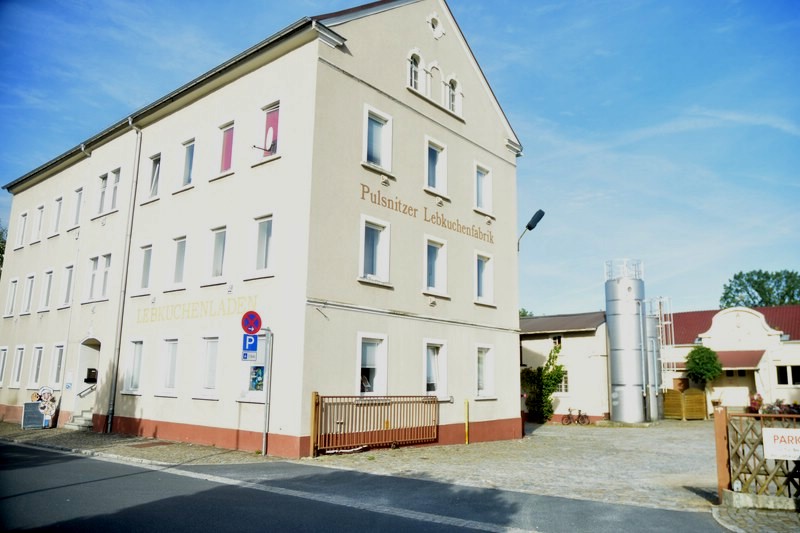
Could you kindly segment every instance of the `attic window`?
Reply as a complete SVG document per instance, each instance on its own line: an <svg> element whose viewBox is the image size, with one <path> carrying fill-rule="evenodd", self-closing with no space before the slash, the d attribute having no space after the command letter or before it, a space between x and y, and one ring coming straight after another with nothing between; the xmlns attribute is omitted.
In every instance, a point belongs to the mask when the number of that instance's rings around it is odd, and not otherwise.
<svg viewBox="0 0 800 533"><path fill-rule="evenodd" d="M433 13L427 18L427 22L430 27L432 32L435 39L441 38L445 33L442 25L440 21L437 13Z"/></svg>

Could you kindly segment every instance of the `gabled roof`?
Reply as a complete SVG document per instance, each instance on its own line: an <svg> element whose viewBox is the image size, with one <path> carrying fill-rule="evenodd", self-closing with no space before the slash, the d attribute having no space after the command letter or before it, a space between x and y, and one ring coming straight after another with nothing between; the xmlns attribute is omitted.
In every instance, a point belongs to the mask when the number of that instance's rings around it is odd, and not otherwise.
<svg viewBox="0 0 800 533"><path fill-rule="evenodd" d="M559 333L578 332L589 332L594 331L605 322L605 311L598 311L589 313L569 314L520 318L520 329L522 335L529 334Z"/></svg>
<svg viewBox="0 0 800 533"><path fill-rule="evenodd" d="M722 310L713 310L673 313L673 320L675 336L675 344L693 344L698 336L711 328L713 317ZM791 305L787 306L763 307L750 308L763 314L768 325L774 329L778 330L789 336L789 340L800 340L800 305Z"/></svg>
<svg viewBox="0 0 800 533"><path fill-rule="evenodd" d="M518 156L522 156L523 148L519 139L509 121L486 77L465 37L446 0L440 0L446 10L445 14L456 30L456 37L462 45L468 54L469 59L482 82L496 111L507 130L507 148ZM325 26L330 28L366 16L422 1L423 0L380 0L359 6L327 14L310 17L314 22L324 22Z"/></svg>

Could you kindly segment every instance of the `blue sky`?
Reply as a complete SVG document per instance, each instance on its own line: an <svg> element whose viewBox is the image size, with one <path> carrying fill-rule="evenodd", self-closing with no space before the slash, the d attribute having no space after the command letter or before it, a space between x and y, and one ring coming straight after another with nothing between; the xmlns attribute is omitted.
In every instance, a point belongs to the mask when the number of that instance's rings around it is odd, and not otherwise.
<svg viewBox="0 0 800 533"><path fill-rule="evenodd" d="M642 259L647 297L670 297L673 311L717 308L723 285L738 271L800 269L800 2L793 0L616 0L590 1L450 0L450 6L524 147L526 155L518 160L519 229L539 207L548 213L536 229L523 238L520 254L520 305L538 315L603 310L605 260L625 257ZM238 0L222 5L218 1L40 0L0 0L0 183L8 183L298 19L357 5L358 0ZM0 220L7 225L11 198L0 193Z"/></svg>

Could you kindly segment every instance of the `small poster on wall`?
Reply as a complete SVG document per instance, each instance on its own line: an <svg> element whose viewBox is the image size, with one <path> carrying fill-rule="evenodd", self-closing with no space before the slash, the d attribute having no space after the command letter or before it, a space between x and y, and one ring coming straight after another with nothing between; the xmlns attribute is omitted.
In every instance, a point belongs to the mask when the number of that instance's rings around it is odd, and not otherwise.
<svg viewBox="0 0 800 533"><path fill-rule="evenodd" d="M264 366L250 366L249 391L264 391Z"/></svg>

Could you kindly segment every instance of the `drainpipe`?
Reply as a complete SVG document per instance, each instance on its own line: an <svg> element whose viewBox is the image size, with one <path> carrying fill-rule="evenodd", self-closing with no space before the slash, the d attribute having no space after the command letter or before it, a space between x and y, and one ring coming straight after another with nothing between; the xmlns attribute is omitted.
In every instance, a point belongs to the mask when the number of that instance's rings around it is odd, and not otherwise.
<svg viewBox="0 0 800 533"><path fill-rule="evenodd" d="M128 116L128 125L136 134L136 144L134 154L132 181L126 230L122 262L122 272L120 293L118 305L117 320L115 332L114 351L112 362L112 377L106 427L106 433L112 433L112 428L119 375L121 353L122 331L126 296L134 217L137 194L142 140L142 130L133 124L133 118Z"/></svg>

